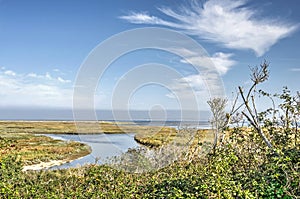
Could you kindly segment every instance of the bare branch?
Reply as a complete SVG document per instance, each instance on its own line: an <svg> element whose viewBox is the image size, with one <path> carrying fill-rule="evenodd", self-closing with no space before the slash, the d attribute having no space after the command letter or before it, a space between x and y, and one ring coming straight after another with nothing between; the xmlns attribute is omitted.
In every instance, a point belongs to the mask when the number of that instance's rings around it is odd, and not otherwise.
<svg viewBox="0 0 300 199"><path fill-rule="evenodd" d="M256 65L256 67L250 68L251 72L252 72L251 77L251 79L254 83L256 85L263 82L267 80L269 76L269 72L268 68L269 64L265 59L264 61L261 65L260 63L260 67L259 69Z"/></svg>

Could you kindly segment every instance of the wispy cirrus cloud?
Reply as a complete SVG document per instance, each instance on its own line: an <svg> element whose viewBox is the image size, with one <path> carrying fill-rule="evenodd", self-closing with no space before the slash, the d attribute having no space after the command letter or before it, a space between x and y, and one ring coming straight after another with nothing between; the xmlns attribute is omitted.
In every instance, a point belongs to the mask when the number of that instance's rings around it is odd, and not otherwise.
<svg viewBox="0 0 300 199"><path fill-rule="evenodd" d="M121 16L120 18L128 21L132 23L139 24L154 24L159 25L172 26L176 26L176 23L172 23L161 19L157 17L149 15L147 12L130 12L130 14L125 16Z"/></svg>
<svg viewBox="0 0 300 199"><path fill-rule="evenodd" d="M144 12L132 12L120 18L136 24L144 24L161 25L181 30L188 34L197 36L208 41L219 44L231 49L250 49L254 51L257 56L261 56L270 49L270 47L276 43L281 39L286 37L293 33L298 28L298 24L287 23L281 20L264 17L256 10L250 7L247 7L247 0L208 0L202 5L200 5L193 0L190 7L182 7L176 10L169 8L157 8L165 15L174 19L174 22L162 19Z"/></svg>

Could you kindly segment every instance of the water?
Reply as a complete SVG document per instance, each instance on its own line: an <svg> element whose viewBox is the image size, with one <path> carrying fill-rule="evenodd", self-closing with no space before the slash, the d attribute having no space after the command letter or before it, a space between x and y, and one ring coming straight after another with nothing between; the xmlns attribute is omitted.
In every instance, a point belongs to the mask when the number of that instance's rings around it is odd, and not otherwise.
<svg viewBox="0 0 300 199"><path fill-rule="evenodd" d="M211 125L209 121L159 121L141 120L136 120L132 122L134 125L149 126L165 126L175 128L186 128L184 127L203 129L207 129L211 128Z"/></svg>
<svg viewBox="0 0 300 199"><path fill-rule="evenodd" d="M73 167L82 166L86 164L93 163L101 164L108 158L120 155L125 152L130 148L135 148L140 145L134 140L134 133L129 134L95 134L81 135L59 134L47 134L46 136L56 139L67 141L76 141L84 143L90 146L92 151L91 154L62 165L53 167L50 169L58 169L69 168ZM182 128L186 127L202 129L205 128L210 128L210 125L208 121L184 121L186 122L178 121L158 121L140 120L138 121L134 121L131 125L152 126L165 126L177 128ZM129 123L126 123L126 125L130 125Z"/></svg>
<svg viewBox="0 0 300 199"><path fill-rule="evenodd" d="M84 143L90 146L92 151L91 154L62 165L53 167L50 169L59 169L75 167L80 166L91 163L95 163L100 164L108 158L119 155L125 152L130 148L134 148L138 146L138 143L134 139L134 134L100 134L80 135L58 134L48 134L49 137L66 141L76 141Z"/></svg>

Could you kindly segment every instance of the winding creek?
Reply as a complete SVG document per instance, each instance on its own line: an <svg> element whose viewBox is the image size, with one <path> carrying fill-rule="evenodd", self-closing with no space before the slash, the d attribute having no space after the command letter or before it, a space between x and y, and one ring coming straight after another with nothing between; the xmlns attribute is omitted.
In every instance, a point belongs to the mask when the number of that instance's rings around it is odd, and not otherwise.
<svg viewBox="0 0 300 199"><path fill-rule="evenodd" d="M82 134L78 135L68 134L43 134L43 135L56 139L67 141L74 141L81 142L90 146L91 148L91 152L90 154L59 166L54 166L49 169L59 169L76 167L85 165L86 164L92 164L96 163L99 164L103 164L106 159L116 156L120 155L125 152L130 148L135 148L139 146L139 145L134 139L135 132L130 134ZM182 126L196 127L199 128L209 128L209 124L207 121L197 122L188 122L168 121L162 124L161 122L154 122L150 123L147 121L140 121L136 122L140 125L149 126L166 126L176 128L178 128L180 122Z"/></svg>
<svg viewBox="0 0 300 199"><path fill-rule="evenodd" d="M48 134L44 136L48 136L54 139L58 139L66 141L76 141L84 143L90 146L92 151L89 155L80 158L64 164L57 166L52 167L49 169L57 169L70 168L80 166L87 164L94 163L101 164L105 159L113 157L119 155L125 152L130 148L134 148L139 145L134 139L134 134L93 134L81 135L59 134Z"/></svg>

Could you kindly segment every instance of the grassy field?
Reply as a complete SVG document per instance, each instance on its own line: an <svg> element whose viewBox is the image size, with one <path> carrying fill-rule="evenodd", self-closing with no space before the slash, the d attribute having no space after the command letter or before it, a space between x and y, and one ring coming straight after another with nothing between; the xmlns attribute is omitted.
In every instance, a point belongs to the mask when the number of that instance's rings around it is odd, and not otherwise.
<svg viewBox="0 0 300 199"><path fill-rule="evenodd" d="M45 134L86 134L91 133L93 134L98 133L115 134L126 133L130 133L157 132L161 130L166 131L172 130L172 128L163 127L154 127L133 125L132 123L124 122L79 122L73 123L75 122L51 121L44 121L40 122L32 121L0 121L0 132L13 133L22 133Z"/></svg>
<svg viewBox="0 0 300 199"><path fill-rule="evenodd" d="M153 131L149 131L141 133L137 133L135 136L135 140L139 143L140 143L146 146L153 147L157 147L162 146L169 143L178 144L200 145L204 142L212 142L214 138L214 134L211 130L205 129L182 129L178 131L173 128L167 128L163 127L159 132Z"/></svg>
<svg viewBox="0 0 300 199"><path fill-rule="evenodd" d="M0 160L4 157L8 155L17 155L21 160L24 165L29 165L36 164L42 162L47 162L53 160L65 160L70 161L86 155L91 152L90 147L84 144L76 142L68 142L57 140L44 136L25 133L3 133L3 131L0 135Z"/></svg>

